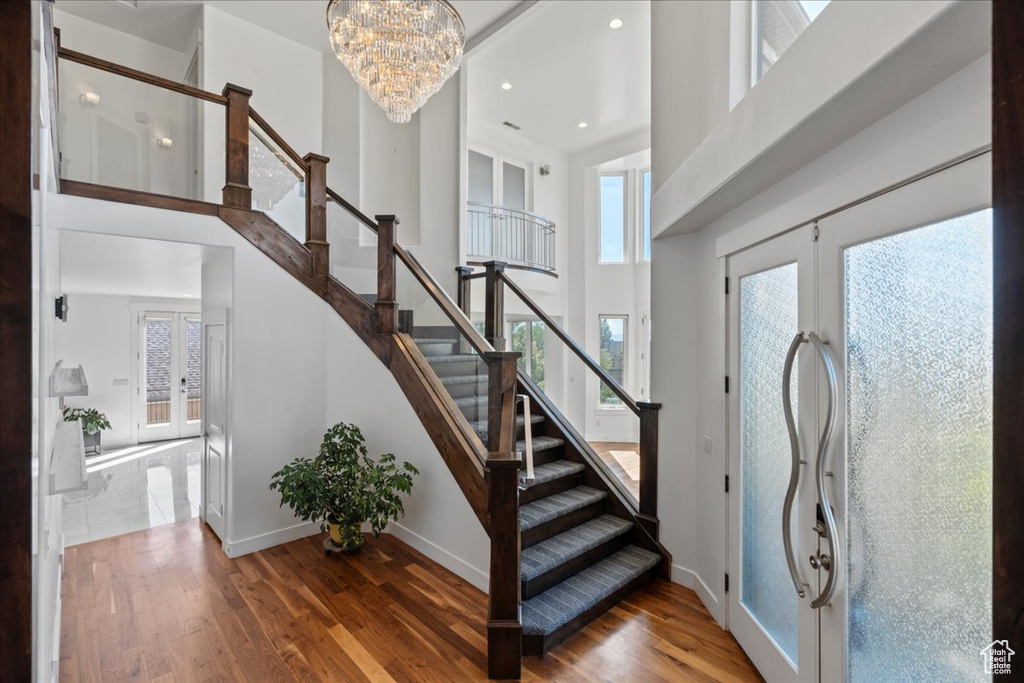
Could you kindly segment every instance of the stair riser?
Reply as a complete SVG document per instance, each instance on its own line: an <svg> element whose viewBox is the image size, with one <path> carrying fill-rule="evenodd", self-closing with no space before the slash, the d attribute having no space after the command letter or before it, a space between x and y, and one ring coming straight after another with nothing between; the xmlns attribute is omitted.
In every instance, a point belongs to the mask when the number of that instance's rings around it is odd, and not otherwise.
<svg viewBox="0 0 1024 683"><path fill-rule="evenodd" d="M582 485L582 473L577 473L534 486L520 492L519 502L520 506L527 504L548 496Z"/></svg>
<svg viewBox="0 0 1024 683"><path fill-rule="evenodd" d="M573 634L580 630L587 624L627 597L636 590L657 577L659 569L655 566L637 577L582 614L547 636L533 635L524 635L522 639L522 656L541 656Z"/></svg>
<svg viewBox="0 0 1024 683"><path fill-rule="evenodd" d="M446 385L445 387L452 398L460 398L476 396L487 396L487 385L485 381L481 383L457 384Z"/></svg>
<svg viewBox="0 0 1024 683"><path fill-rule="evenodd" d="M430 364L435 373L439 377L445 377L475 375L487 377L487 367L480 361L467 361L460 361L440 363L436 362Z"/></svg>
<svg viewBox="0 0 1024 683"><path fill-rule="evenodd" d="M534 451L534 465L537 466L559 460L564 459L564 451L562 446Z"/></svg>
<svg viewBox="0 0 1024 683"><path fill-rule="evenodd" d="M441 343L419 344L417 345L424 357L432 357L452 355L456 348L457 342L453 341L450 343Z"/></svg>
<svg viewBox="0 0 1024 683"><path fill-rule="evenodd" d="M581 555L529 581L522 581L522 599L526 600L533 597L588 567L602 560L628 545L630 541L630 535L627 531L601 544Z"/></svg>
<svg viewBox="0 0 1024 683"><path fill-rule="evenodd" d="M521 548L527 548L545 539L584 523L604 513L605 500L598 500L591 504L566 514L527 530L521 531Z"/></svg>

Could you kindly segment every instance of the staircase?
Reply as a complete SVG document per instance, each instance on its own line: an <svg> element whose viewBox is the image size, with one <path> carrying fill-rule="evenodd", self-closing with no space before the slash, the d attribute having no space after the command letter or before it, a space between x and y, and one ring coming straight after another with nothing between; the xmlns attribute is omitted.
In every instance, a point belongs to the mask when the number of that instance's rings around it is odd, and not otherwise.
<svg viewBox="0 0 1024 683"><path fill-rule="evenodd" d="M657 540L657 404L636 402L504 273L504 264L488 262L483 273L459 267L458 305L405 248L395 242L397 219L393 216L368 217L325 185L327 158L313 153L301 158L249 104L250 90L229 83L219 95L57 46L59 58L224 107L226 123L225 180L221 201L216 203L67 180L60 181L61 193L218 217L333 308L389 370L403 391L491 542L488 616L488 667L491 678L519 678L522 655L541 655L655 576L667 577L672 557ZM546 323L572 353L639 418L640 501L633 498L574 427L529 376L517 369L517 353L502 351L503 300L506 287ZM278 151L274 153L305 179L306 241L299 242L264 213L252 209L252 189L249 185L249 134L253 124ZM326 214L329 203L341 208L377 235L377 292L359 295L331 274ZM469 321L469 279L487 277L486 335L481 336ZM528 438L533 449L534 479L527 487L519 475ZM411 290L398 291L396 272L400 261L411 276ZM516 396L528 397L532 415L528 425ZM414 312L423 324L429 317L430 325L414 326Z"/></svg>
<svg viewBox="0 0 1024 683"><path fill-rule="evenodd" d="M534 482L519 493L520 581L524 655L541 655L657 575L662 555L634 544L634 521L610 504L608 490L585 485L586 461L566 443L557 427L548 429L549 417L546 411L530 411L533 436ZM436 329L417 331L414 327L411 337L480 439L487 441L487 368L477 355L460 353L458 338L439 336ZM516 452L526 452L525 419L520 411L515 419ZM519 379L517 393L528 393L528 376Z"/></svg>

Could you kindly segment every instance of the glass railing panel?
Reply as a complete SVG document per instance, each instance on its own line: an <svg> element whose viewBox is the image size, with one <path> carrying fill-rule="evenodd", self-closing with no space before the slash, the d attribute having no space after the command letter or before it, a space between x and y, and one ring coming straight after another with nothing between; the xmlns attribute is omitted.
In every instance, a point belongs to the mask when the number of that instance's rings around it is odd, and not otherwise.
<svg viewBox="0 0 1024 683"><path fill-rule="evenodd" d="M265 213L301 243L306 241L305 194L305 170L273 141L271 134L254 121L250 121L249 158L249 184L252 189L252 208Z"/></svg>
<svg viewBox="0 0 1024 683"><path fill-rule="evenodd" d="M183 198L219 202L224 180L223 145L214 153L205 154L202 136L204 126L216 125L217 129L224 129L225 106L203 101L181 93L61 58L58 64L60 174L62 179Z"/></svg>
<svg viewBox="0 0 1024 683"><path fill-rule="evenodd" d="M488 383L488 367L481 353L481 338L470 339L470 335L454 323L450 312L457 310L454 303L450 304L448 313L428 291L403 261L399 258L396 270L396 298L398 302L399 330L410 335L456 406L486 446L487 439Z"/></svg>
<svg viewBox="0 0 1024 683"><path fill-rule="evenodd" d="M327 238L330 245L330 273L339 281L371 303L375 301L377 288L377 234L344 207L329 198L327 204Z"/></svg>

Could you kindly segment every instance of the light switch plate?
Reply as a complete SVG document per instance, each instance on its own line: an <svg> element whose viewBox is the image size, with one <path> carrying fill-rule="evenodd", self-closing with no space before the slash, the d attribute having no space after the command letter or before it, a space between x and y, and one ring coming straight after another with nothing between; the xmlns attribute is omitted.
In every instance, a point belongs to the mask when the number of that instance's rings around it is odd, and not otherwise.
<svg viewBox="0 0 1024 683"><path fill-rule="evenodd" d="M704 436L704 443L703 450L706 455L712 455L712 440L709 436Z"/></svg>

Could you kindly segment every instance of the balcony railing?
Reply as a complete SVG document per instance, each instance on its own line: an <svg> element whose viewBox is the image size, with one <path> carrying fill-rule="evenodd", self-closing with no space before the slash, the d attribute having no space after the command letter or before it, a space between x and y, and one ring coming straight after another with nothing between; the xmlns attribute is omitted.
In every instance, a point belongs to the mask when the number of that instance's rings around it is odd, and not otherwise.
<svg viewBox="0 0 1024 683"><path fill-rule="evenodd" d="M555 274L555 223L534 213L493 205L468 201L469 234L467 259L469 263L482 263L494 260L506 262L509 266Z"/></svg>

